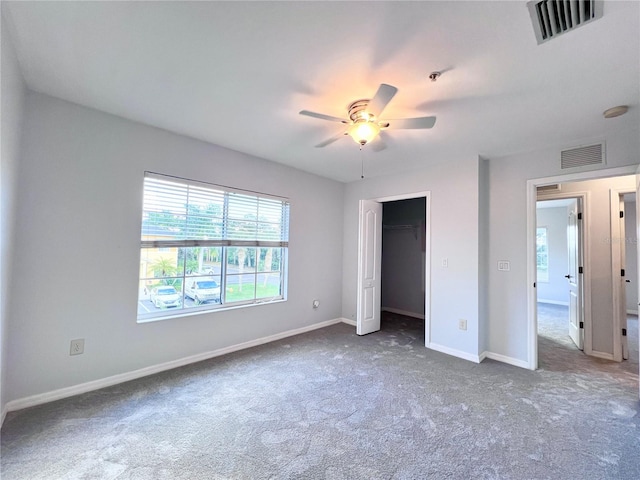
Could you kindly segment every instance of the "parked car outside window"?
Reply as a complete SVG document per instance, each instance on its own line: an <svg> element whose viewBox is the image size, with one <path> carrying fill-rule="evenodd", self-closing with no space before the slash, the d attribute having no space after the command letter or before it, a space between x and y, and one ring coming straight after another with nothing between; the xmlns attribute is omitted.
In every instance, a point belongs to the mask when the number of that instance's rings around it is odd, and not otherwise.
<svg viewBox="0 0 640 480"><path fill-rule="evenodd" d="M200 304L212 301L216 303L220 303L220 286L215 280L207 278L199 278L188 281L185 287L185 296L193 299L196 304Z"/></svg>
<svg viewBox="0 0 640 480"><path fill-rule="evenodd" d="M181 305L182 301L181 295L176 290L173 286L162 286L153 288L150 295L150 299L156 308L177 307Z"/></svg>

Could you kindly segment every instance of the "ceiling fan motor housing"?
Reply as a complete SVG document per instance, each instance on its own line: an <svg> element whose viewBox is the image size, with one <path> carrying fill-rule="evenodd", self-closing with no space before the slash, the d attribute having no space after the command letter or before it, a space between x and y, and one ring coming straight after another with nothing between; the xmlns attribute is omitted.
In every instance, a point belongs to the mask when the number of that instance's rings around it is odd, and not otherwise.
<svg viewBox="0 0 640 480"><path fill-rule="evenodd" d="M353 123L364 120L367 121L371 120L372 115L367 112L367 108L371 99L361 99L353 102L348 106L349 117Z"/></svg>

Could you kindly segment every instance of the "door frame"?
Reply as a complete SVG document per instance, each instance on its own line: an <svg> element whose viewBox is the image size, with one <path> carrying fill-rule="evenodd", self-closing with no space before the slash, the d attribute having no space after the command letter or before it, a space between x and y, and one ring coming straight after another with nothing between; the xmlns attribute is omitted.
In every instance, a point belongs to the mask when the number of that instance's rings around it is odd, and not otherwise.
<svg viewBox="0 0 640 480"><path fill-rule="evenodd" d="M527 211L527 310L528 326L527 330L528 342L527 368L535 371L538 367L537 328L537 292L535 287L537 270L536 255L536 215L537 187L552 184L630 175L636 174L639 169L636 165L558 175L526 180ZM588 291L584 290L585 304L590 304L590 284L589 257L585 257L585 273L584 284ZM591 337L587 338L587 332L585 332L585 354L587 346L591 349ZM588 250L584 253L588 256Z"/></svg>
<svg viewBox="0 0 640 480"><path fill-rule="evenodd" d="M622 238L622 233L621 222L625 221L619 217L620 205L623 201L622 196L628 193L636 193L635 190L627 188L622 189L610 188L610 199L611 219L610 234L612 278L613 306L614 304L613 321L614 334L613 355L613 359L619 362L623 360L623 346L622 329L624 324L626 329L626 302L624 306L625 318L622 318L622 313L621 306L626 295L626 293L622 286L620 272L623 267L622 259L623 255L623 250L626 250L625 242L627 238Z"/></svg>
<svg viewBox="0 0 640 480"><path fill-rule="evenodd" d="M640 171L640 165L637 166L636 172L636 237L637 241L640 237ZM640 242L638 241L636 243L636 249L637 255L636 259L638 263L638 268L640 268ZM637 276L639 281L637 282L638 296L640 302L640 272ZM638 382L638 393L640 398L640 382ZM640 330L639 328L638 339L640 343ZM639 362L640 360L640 351L639 353ZM639 315L640 313L640 307L639 309ZM640 371L639 374L640 377Z"/></svg>
<svg viewBox="0 0 640 480"><path fill-rule="evenodd" d="M542 196L544 198L537 198L536 205L540 201L567 199L575 199L577 202L578 213L582 213L582 220L578 227L578 244L579 266L584 266L589 264L590 260L590 254L588 236L584 233L588 231L589 223L589 206L590 196L588 191L574 191L576 192L556 193L549 193ZM583 336L583 351L587 354L592 355L591 303L591 282L590 269L586 269L582 276L578 275L578 288L582 303L579 307L579 321L584 321ZM536 298L535 327L536 331L535 339L536 359L537 357L537 330L538 326L537 317L537 287L534 291Z"/></svg>
<svg viewBox="0 0 640 480"><path fill-rule="evenodd" d="M430 322L431 286L430 280L431 272L431 191L420 191L390 196L359 200L359 210L361 211L363 201L374 201L380 203L419 198L425 198L425 276L424 280L425 290L425 346L429 347L431 340ZM364 247L364 236L363 225L360 223L358 235L358 279L361 279L361 270L360 253ZM357 308L356 315L356 327L362 324L362 313L360 308ZM356 305L359 305L360 287L359 282L356 291ZM382 242L382 230L379 231L377 241ZM379 315L380 313L381 305L376 305ZM381 256L375 261L382 262Z"/></svg>

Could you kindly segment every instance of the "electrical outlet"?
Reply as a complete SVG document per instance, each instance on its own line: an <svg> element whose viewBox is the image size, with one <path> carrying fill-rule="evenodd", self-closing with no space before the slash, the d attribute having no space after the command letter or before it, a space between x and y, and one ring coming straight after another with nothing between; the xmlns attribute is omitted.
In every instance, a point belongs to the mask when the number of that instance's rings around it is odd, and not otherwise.
<svg viewBox="0 0 640 480"><path fill-rule="evenodd" d="M76 355L83 354L84 350L84 339L74 339L76 340L71 340L70 349L70 355Z"/></svg>
<svg viewBox="0 0 640 480"><path fill-rule="evenodd" d="M443 258L442 261L442 267L444 268L448 268L448 258Z"/></svg>
<svg viewBox="0 0 640 480"><path fill-rule="evenodd" d="M314 300L312 306L313 304L313 308L316 309L319 307L320 303L320 301L318 300Z"/></svg>
<svg viewBox="0 0 640 480"><path fill-rule="evenodd" d="M459 319L458 322L458 329L466 331L467 329L467 321L464 319Z"/></svg>

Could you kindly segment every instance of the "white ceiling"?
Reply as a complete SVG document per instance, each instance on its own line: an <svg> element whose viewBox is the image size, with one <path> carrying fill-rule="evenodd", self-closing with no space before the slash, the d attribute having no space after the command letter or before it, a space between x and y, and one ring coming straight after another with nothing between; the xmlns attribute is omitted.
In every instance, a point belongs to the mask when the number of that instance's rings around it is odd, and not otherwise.
<svg viewBox="0 0 640 480"><path fill-rule="evenodd" d="M640 127L640 2L605 1L603 18L538 47L525 2L448 1L438 2L1 2L15 44L24 78L30 89L341 181L359 180L361 155L356 144L348 137L322 149L313 146L339 132L341 125L298 115L299 110L306 109L342 117L351 101L372 96L380 83L390 83L400 90L386 109L384 118L436 115L438 121L432 130L388 130L385 151L362 150L367 177L417 169L430 163L482 156L489 158L549 146L576 146L582 139L605 135L608 131ZM602 111L622 103L631 107L627 115L605 121ZM434 84L427 75L436 70L445 72Z"/></svg>

